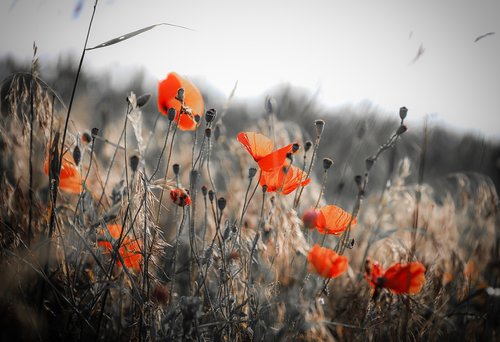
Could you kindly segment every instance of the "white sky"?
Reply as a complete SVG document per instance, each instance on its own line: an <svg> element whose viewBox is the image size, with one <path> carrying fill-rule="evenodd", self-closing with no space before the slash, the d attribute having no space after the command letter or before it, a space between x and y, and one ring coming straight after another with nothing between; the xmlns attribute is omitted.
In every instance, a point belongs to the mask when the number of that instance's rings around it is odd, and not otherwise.
<svg viewBox="0 0 500 342"><path fill-rule="evenodd" d="M194 28L195 32L162 26L114 46L88 52L84 64L95 70L118 70L122 67L144 67L159 80L171 71L203 78L227 96L238 79L237 96L241 98L260 96L277 84L285 82L320 92L320 101L329 107L368 100L384 110L395 112L402 104L409 108L409 116L416 117L436 113L442 120L456 128L484 134L500 139L500 1L421 0L417 1L332 1L254 0L250 1L128 0L100 0L89 42L92 46L140 28L162 22L168 22ZM37 43L41 59L50 60L71 51L77 56L81 51L94 0L86 0L78 17L72 15L78 0L2 0L0 4L0 55L10 53L25 60L31 59L33 40ZM419 60L410 64L422 43L425 51ZM497 33L473 43L477 36L492 31Z"/></svg>

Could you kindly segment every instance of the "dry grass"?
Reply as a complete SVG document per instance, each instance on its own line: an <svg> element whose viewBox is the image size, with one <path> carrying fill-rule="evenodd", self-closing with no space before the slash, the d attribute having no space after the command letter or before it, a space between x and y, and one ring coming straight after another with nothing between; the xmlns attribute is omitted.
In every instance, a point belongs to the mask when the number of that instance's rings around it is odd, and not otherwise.
<svg viewBox="0 0 500 342"><path fill-rule="evenodd" d="M195 134L178 131L162 115L154 127L147 125L133 94L129 94L126 112L86 144L80 124L71 122L64 149L72 154L77 145L83 155L78 167L86 182L82 194L68 194L60 191L56 207L52 208L48 177L43 172L43 160L53 139L61 134L63 105L37 75L35 66L29 75L13 75L2 84L2 101L0 179L0 275L0 340L69 340L256 340L495 340L500 332L500 249L498 197L491 179L478 173L454 173L432 184L410 181L419 166L403 156L384 189L366 188L368 172L359 179L365 182L358 191L335 200L348 202L347 211L359 212L357 225L340 246L350 260L347 273L329 282L307 269L307 252L315 242L321 243L324 236L304 228L301 218L303 211L316 204L322 185L315 176L294 207L294 193L287 196L264 192L255 186L258 176L248 178L248 168L256 166L226 125L229 118L199 125L196 148L192 148ZM362 275L365 257L379 260L385 267L395 262L419 260L427 267L424 289L417 295L396 295L384 290L379 298L373 301L370 287ZM125 263L116 246L110 254L99 245L108 224L122 224L127 235L141 241L142 266L138 270L118 265ZM296 140L302 146L306 140L295 122L278 120L273 114L262 118L248 129L275 135L276 147ZM191 189L192 206L180 207L169 201L168 190L178 186ZM353 154L356 160L375 155L387 137L366 134L369 146ZM355 145L366 133L342 135L338 144ZM242 218L246 190L257 188ZM340 238L328 235L324 245L334 249ZM167 150L158 161L168 128L170 130ZM329 184L320 203L331 203ZM327 123L321 141L333 139ZM304 150L300 150L293 163L301 167ZM137 168L130 167L131 156L140 157ZM406 136L399 134L390 145L399 144ZM164 179L169 150L172 145L172 156ZM178 176L171 170L173 163L181 166ZM322 172L321 162L316 161L313 168ZM158 162L160 172L150 178ZM392 135L399 124L387 128ZM195 168L193 164L200 153L200 161ZM167 191L160 204L160 192ZM50 222L52 212L55 218L53 228ZM28 176L31 161L33 177ZM210 127L210 138L203 132ZM159 206L163 208L157 222ZM432 164L424 170L432 172Z"/></svg>

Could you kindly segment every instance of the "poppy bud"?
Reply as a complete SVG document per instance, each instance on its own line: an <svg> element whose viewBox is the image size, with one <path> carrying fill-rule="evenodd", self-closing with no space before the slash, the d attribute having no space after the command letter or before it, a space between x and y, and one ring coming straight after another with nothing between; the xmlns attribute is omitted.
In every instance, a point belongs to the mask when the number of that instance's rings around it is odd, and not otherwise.
<svg viewBox="0 0 500 342"><path fill-rule="evenodd" d="M88 132L84 132L82 135L82 140L83 142L88 144L89 142L90 144L91 139L92 139L90 134Z"/></svg>
<svg viewBox="0 0 500 342"><path fill-rule="evenodd" d="M210 129L209 127L205 129L205 136L209 139L210 139L212 131L211 128Z"/></svg>
<svg viewBox="0 0 500 342"><path fill-rule="evenodd" d="M201 119L200 115L196 114L194 117L195 122L196 122L198 125Z"/></svg>
<svg viewBox="0 0 500 342"><path fill-rule="evenodd" d="M319 137L322 133L324 128L325 122L322 120L316 120L315 123L317 134Z"/></svg>
<svg viewBox="0 0 500 342"><path fill-rule="evenodd" d="M173 164L172 169L173 167L173 171L176 176L179 175L180 169L180 165L176 163L177 164Z"/></svg>
<svg viewBox="0 0 500 342"><path fill-rule="evenodd" d="M208 191L208 190L207 188L204 184L201 188L203 196L206 196Z"/></svg>
<svg viewBox="0 0 500 342"><path fill-rule="evenodd" d="M93 137L97 135L99 131L99 129L94 127L94 129L93 127L91 131L92 137Z"/></svg>
<svg viewBox="0 0 500 342"><path fill-rule="evenodd" d="M262 191L263 193L267 192L267 185L263 185L262 187Z"/></svg>
<svg viewBox="0 0 500 342"><path fill-rule="evenodd" d="M309 141L306 141L304 148L305 148L305 152L309 152L308 151L312 146L312 142L308 140Z"/></svg>
<svg viewBox="0 0 500 342"><path fill-rule="evenodd" d="M400 125L397 130L396 133L398 135L400 135L406 132L408 128L407 127L406 125Z"/></svg>
<svg viewBox="0 0 500 342"><path fill-rule="evenodd" d="M286 155L286 158L290 160L292 163L293 159L293 154L290 152L289 151Z"/></svg>
<svg viewBox="0 0 500 342"><path fill-rule="evenodd" d="M216 109L212 109L214 108L207 110L206 114L205 119L207 123L211 123L216 117L217 113Z"/></svg>
<svg viewBox="0 0 500 342"><path fill-rule="evenodd" d="M292 146L292 153L293 153L297 152L300 146L298 143L294 143Z"/></svg>
<svg viewBox="0 0 500 342"><path fill-rule="evenodd" d="M316 209L312 208L306 211L305 211L302 217L302 219L305 228L312 229L315 227L315 222L318 215L318 211Z"/></svg>
<svg viewBox="0 0 500 342"><path fill-rule="evenodd" d="M325 171L329 169L333 164L333 160L329 158L324 158L323 161L323 167Z"/></svg>
<svg viewBox="0 0 500 342"><path fill-rule="evenodd" d="M209 190L208 194L209 198L210 201L213 202L215 195L214 191L213 190Z"/></svg>
<svg viewBox="0 0 500 342"><path fill-rule="evenodd" d="M179 102L183 103L184 101L184 90L183 88L179 88L177 92L177 94L176 98Z"/></svg>
<svg viewBox="0 0 500 342"><path fill-rule="evenodd" d="M176 115L176 111L175 108L172 107L168 109L167 117L169 121L173 121L174 120Z"/></svg>
<svg viewBox="0 0 500 342"><path fill-rule="evenodd" d="M250 179L254 177L256 174L257 173L257 169L253 167L249 168L248 172L248 176Z"/></svg>
<svg viewBox="0 0 500 342"><path fill-rule="evenodd" d="M277 107L277 105L276 101L273 97L269 96L267 96L265 100L265 108L267 112L268 113L270 114L275 112Z"/></svg>
<svg viewBox="0 0 500 342"><path fill-rule="evenodd" d="M140 96L136 99L137 107L139 108L144 106L150 100L151 96L151 94L147 93Z"/></svg>
<svg viewBox="0 0 500 342"><path fill-rule="evenodd" d="M365 162L365 166L367 171L371 171L370 170L374 164L376 160L375 161L375 157L371 156L371 157L366 158Z"/></svg>
<svg viewBox="0 0 500 342"><path fill-rule="evenodd" d="M399 115L402 121L403 120L406 118L408 110L405 106L401 107L399 111Z"/></svg>
<svg viewBox="0 0 500 342"><path fill-rule="evenodd" d="M80 148L76 145L73 151L73 158L75 162L76 166L78 166L81 159L81 153Z"/></svg>
<svg viewBox="0 0 500 342"><path fill-rule="evenodd" d="M220 211L223 211L226 206L227 202L225 198L223 197L221 197L217 200L217 204Z"/></svg>
<svg viewBox="0 0 500 342"><path fill-rule="evenodd" d="M130 167L134 173L135 172L136 172L138 167L139 161L139 157L136 155L132 155L130 158Z"/></svg>

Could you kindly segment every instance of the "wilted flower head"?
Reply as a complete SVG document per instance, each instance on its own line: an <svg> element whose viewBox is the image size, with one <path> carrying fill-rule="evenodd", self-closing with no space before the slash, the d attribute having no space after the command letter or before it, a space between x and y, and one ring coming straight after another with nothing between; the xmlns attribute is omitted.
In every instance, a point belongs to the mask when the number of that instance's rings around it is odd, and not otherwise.
<svg viewBox="0 0 500 342"><path fill-rule="evenodd" d="M185 189L177 188L170 190L170 196L172 201L177 205L182 207L190 205L192 202L191 198L189 194L189 190Z"/></svg>

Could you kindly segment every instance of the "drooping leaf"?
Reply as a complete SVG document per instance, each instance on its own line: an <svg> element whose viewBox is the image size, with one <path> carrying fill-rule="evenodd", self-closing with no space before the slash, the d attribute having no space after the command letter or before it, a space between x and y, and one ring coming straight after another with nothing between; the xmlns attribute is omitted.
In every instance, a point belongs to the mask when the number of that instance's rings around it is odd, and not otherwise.
<svg viewBox="0 0 500 342"><path fill-rule="evenodd" d="M158 24L152 25L132 32L125 34L102 43L90 48L85 49L88 50L92 50L109 46L123 41L131 38L137 35L141 34L154 28L158 26L163 26L161 25L176 27L184 29L193 31L193 30L187 27L182 26L168 23L160 23Z"/></svg>

